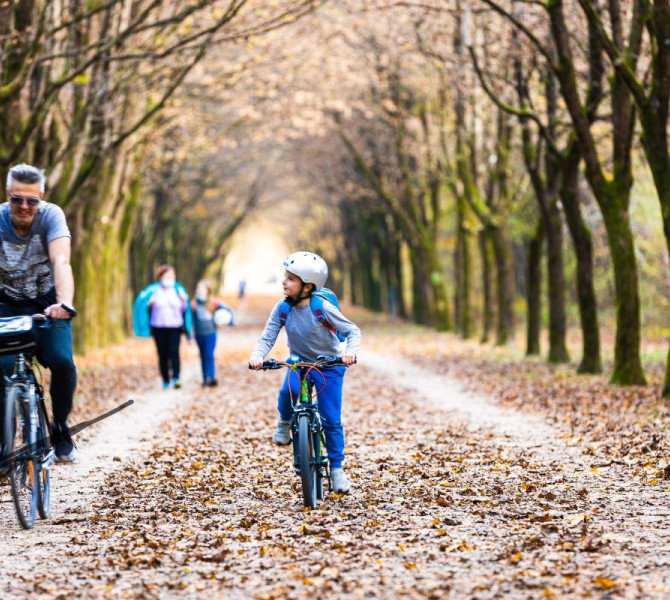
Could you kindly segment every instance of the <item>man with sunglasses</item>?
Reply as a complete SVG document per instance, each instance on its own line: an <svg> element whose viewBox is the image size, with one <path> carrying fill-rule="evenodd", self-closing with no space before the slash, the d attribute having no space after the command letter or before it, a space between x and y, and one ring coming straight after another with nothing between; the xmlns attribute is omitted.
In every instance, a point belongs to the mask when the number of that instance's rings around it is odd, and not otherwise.
<svg viewBox="0 0 670 600"><path fill-rule="evenodd" d="M19 164L9 170L6 187L7 202L0 205L0 317L27 315L43 312L53 320L51 326L36 329L39 361L51 370L50 394L53 408L53 437L56 459L61 462L74 462L76 451L70 435L67 419L71 410L77 381L77 374L73 359L71 323L69 319L77 313L73 307L74 281L70 263L71 237L62 208L45 201L45 178L42 171L31 165ZM13 367L13 356L0 357L0 371L10 374ZM0 398L4 398L4 378L0 376Z"/></svg>

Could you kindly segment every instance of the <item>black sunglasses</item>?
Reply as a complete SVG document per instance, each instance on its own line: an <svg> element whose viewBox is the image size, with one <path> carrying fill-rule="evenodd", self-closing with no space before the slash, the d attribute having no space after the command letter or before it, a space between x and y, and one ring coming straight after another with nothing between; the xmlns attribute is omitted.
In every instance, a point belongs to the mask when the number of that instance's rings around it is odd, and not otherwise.
<svg viewBox="0 0 670 600"><path fill-rule="evenodd" d="M17 195L12 195L9 197L11 202L19 206L23 205L24 201L27 202L28 206L33 207L37 206L40 202L40 198L35 197L31 197L25 198L21 196Z"/></svg>

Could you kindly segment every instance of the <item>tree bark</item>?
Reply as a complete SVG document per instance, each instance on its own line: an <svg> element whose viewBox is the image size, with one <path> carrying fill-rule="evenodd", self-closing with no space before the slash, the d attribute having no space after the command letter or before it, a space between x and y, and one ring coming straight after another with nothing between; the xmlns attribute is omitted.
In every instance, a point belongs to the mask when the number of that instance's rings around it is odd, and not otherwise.
<svg viewBox="0 0 670 600"><path fill-rule="evenodd" d="M526 290L527 316L526 356L539 356L541 349L541 304L542 272L542 248L546 231L541 216L529 243L527 263L527 286Z"/></svg>
<svg viewBox="0 0 670 600"><path fill-rule="evenodd" d="M479 234L478 238L480 259L482 266L481 274L482 276L482 328L481 343L485 343L489 342L493 319L492 278L492 271L491 258L489 249L490 243L490 233L485 227Z"/></svg>
<svg viewBox="0 0 670 600"><path fill-rule="evenodd" d="M591 232L584 220L581 213L579 195L579 171L580 155L577 147L574 143L567 155L562 169L560 195L566 219L573 243L577 262L576 282L582 335L582 358L577 372L594 374L602 372L597 303L594 286L593 265L593 245Z"/></svg>

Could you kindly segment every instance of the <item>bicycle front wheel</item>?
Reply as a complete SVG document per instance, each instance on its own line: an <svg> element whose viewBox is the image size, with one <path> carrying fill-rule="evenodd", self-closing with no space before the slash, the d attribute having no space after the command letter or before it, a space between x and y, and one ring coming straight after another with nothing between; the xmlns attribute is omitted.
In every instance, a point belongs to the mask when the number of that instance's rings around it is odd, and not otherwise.
<svg viewBox="0 0 670 600"><path fill-rule="evenodd" d="M324 478L324 473L326 473L327 465L323 458L323 451L321 441L322 432L318 431L313 433L313 442L315 450L316 476L316 492L317 500L323 500Z"/></svg>
<svg viewBox="0 0 670 600"><path fill-rule="evenodd" d="M312 433L310 429L309 417L306 415L302 415L299 420L298 435L298 455L303 495L303 501L304 505L315 509L317 500L315 452Z"/></svg>
<svg viewBox="0 0 670 600"><path fill-rule="evenodd" d="M36 432L31 426L28 409L23 390L16 386L12 386L7 389L5 408L4 437L9 457L9 476L11 484L13 498L19 521L23 528L28 529L34 525L38 500L38 486L37 482L38 468L37 461L33 458L36 439Z"/></svg>
<svg viewBox="0 0 670 600"><path fill-rule="evenodd" d="M50 463L53 458L53 451L50 441L50 435L48 419L43 399L39 398L37 404L38 413L39 417L38 442L40 450L40 456L38 462L39 469L37 478L38 486L38 511L41 518L45 519L49 518L51 514L50 507Z"/></svg>

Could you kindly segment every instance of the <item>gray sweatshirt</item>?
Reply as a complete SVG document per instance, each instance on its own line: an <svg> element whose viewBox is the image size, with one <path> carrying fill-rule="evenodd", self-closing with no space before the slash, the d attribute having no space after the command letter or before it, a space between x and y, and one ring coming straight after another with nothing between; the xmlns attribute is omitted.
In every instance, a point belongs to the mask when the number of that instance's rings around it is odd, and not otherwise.
<svg viewBox="0 0 670 600"><path fill-rule="evenodd" d="M285 325L290 353L298 355L301 359L313 362L320 356L330 357L342 355L340 343L336 335L316 319L309 304L302 306L293 306L286 321ZM359 350L361 335L360 329L343 315L332 303L324 299L323 308L327 322L346 337L346 353L357 355ZM251 359L263 359L270 351L274 345L281 329L279 313L280 301L273 309L266 323L264 330L251 355Z"/></svg>

